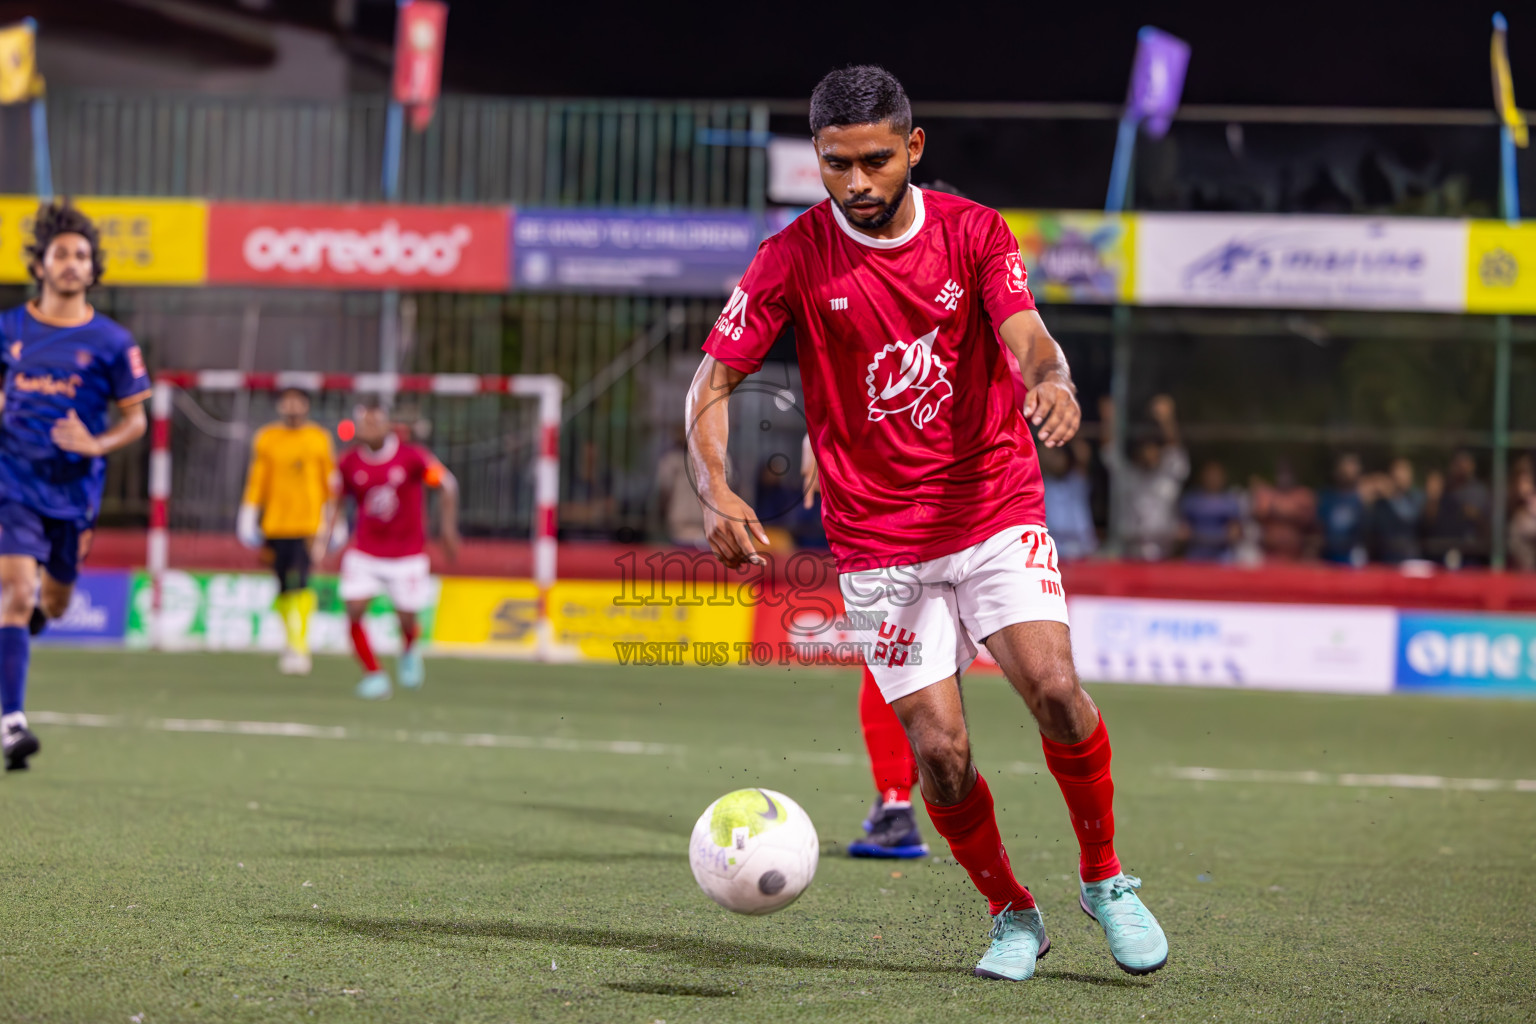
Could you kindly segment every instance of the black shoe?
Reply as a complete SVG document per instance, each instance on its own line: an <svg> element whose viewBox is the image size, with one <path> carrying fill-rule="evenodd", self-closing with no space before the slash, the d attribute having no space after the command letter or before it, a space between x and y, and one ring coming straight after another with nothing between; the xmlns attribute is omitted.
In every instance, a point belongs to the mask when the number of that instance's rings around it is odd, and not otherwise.
<svg viewBox="0 0 1536 1024"><path fill-rule="evenodd" d="M6 771L18 771L27 770L29 758L40 751L40 741L25 726L15 725L5 728L0 736L0 749L3 753Z"/></svg>
<svg viewBox="0 0 1536 1024"><path fill-rule="evenodd" d="M914 810L910 804L902 806L883 805L871 812L870 818L865 824L867 836L848 845L848 852L851 857L893 859L913 859L927 856L930 850L918 831Z"/></svg>
<svg viewBox="0 0 1536 1024"><path fill-rule="evenodd" d="M33 636L37 636L46 629L49 619L40 607L34 607L29 623L29 634Z"/></svg>

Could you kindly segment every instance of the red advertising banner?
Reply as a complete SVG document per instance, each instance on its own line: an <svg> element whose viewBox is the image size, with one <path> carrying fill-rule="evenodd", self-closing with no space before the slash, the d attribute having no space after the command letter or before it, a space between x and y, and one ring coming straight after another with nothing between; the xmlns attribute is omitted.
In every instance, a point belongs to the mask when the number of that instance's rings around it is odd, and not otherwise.
<svg viewBox="0 0 1536 1024"><path fill-rule="evenodd" d="M393 88L395 100L410 109L413 126L418 131L425 129L430 120L439 93L448 6L440 0L412 0L399 6L397 26Z"/></svg>
<svg viewBox="0 0 1536 1024"><path fill-rule="evenodd" d="M503 291L509 289L509 210L504 208L439 206L246 204L213 202L208 205L208 283L341 288L465 291Z"/></svg>

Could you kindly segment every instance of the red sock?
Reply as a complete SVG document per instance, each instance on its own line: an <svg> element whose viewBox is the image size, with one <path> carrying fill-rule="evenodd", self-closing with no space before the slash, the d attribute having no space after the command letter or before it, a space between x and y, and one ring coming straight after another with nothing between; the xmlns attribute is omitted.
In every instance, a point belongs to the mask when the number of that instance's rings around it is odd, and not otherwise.
<svg viewBox="0 0 1536 1024"><path fill-rule="evenodd" d="M353 621L350 625L350 632L356 654L365 669L369 674L379 671L379 666L363 624L361 621Z"/></svg>
<svg viewBox="0 0 1536 1024"><path fill-rule="evenodd" d="M996 914L1011 902L1013 909L1026 909L1036 906L1032 896L1015 878L997 826L992 796L984 777L978 772L975 784L970 793L956 805L937 806L925 800L927 811L936 829L947 841L955 858L967 871L976 887L989 900L989 913Z"/></svg>
<svg viewBox="0 0 1536 1024"><path fill-rule="evenodd" d="M409 651L415 643L419 633L419 624L413 623L409 626L401 625L402 651Z"/></svg>
<svg viewBox="0 0 1536 1024"><path fill-rule="evenodd" d="M1042 736L1046 765L1058 782L1070 812L1073 827L1080 844L1080 871L1083 881L1093 882L1112 877L1120 872L1121 866L1113 848L1114 822L1112 807L1114 787L1111 772L1111 748L1101 714L1098 724L1091 736L1077 744L1058 743Z"/></svg>
<svg viewBox="0 0 1536 1024"><path fill-rule="evenodd" d="M906 733L894 711L882 696L870 670L865 666L859 700L859 711L863 737L869 753L875 786L885 803L910 801L912 788L917 778L916 762Z"/></svg>

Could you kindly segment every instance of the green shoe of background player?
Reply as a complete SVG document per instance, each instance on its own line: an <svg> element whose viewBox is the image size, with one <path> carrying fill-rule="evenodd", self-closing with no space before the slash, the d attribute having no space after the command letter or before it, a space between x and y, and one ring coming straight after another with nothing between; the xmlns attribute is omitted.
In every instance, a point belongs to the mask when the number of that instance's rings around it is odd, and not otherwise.
<svg viewBox="0 0 1536 1024"><path fill-rule="evenodd" d="M994 917L990 934L992 941L990 948L972 972L979 977L1001 980L1022 981L1032 977L1037 961L1044 958L1050 948L1050 942L1044 930L1042 917L1037 907L1014 911L1010 905Z"/></svg>
<svg viewBox="0 0 1536 1024"><path fill-rule="evenodd" d="M393 692L389 675L384 670L366 674L356 688L357 697L367 700L381 700L388 699Z"/></svg>
<svg viewBox="0 0 1536 1024"><path fill-rule="evenodd" d="M424 684L424 663L419 651L415 646L402 652L397 659L396 668L396 675L399 683L403 688L418 689Z"/></svg>
<svg viewBox="0 0 1536 1024"><path fill-rule="evenodd" d="M1166 964L1169 953L1166 937L1158 922L1134 892L1142 885L1140 879L1121 873L1107 879L1090 883L1080 881L1080 905L1085 914L1097 921L1103 928L1113 957L1122 970L1134 975L1150 974Z"/></svg>

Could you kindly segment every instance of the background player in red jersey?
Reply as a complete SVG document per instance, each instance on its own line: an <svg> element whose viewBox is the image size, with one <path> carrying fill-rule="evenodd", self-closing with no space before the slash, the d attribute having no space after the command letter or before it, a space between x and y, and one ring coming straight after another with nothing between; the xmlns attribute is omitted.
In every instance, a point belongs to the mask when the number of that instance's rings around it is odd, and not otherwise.
<svg viewBox="0 0 1536 1024"><path fill-rule="evenodd" d="M425 487L442 489L441 540L446 558L456 560L460 540L457 523L458 492L455 477L424 448L400 440L381 401L368 400L357 415L358 443L338 460L335 488L338 498L351 496L357 505L357 524L353 544L342 556L339 590L347 611L354 649L366 673L356 690L364 699L386 699L392 692L390 679L377 662L362 620L372 598L387 593L399 617L402 649L396 665L400 685L416 689L424 683L424 666L415 642L419 633L417 614L430 598L430 561L426 549ZM315 541L314 559L322 558L335 525L337 502Z"/></svg>
<svg viewBox="0 0 1536 1024"><path fill-rule="evenodd" d="M899 82L879 67L834 70L821 81L811 99L811 131L829 196L763 244L711 332L688 398L689 447L712 549L730 567L761 561L753 543L767 541L752 509L728 487L726 472L729 397L792 322L827 531L846 604L875 626L862 634L869 668L912 742L929 817L989 904L992 944L975 969L983 977L1024 981L1050 946L1032 896L1014 877L997 825L989 786L972 763L958 676L974 658L973 636L984 642L1039 724L1046 763L1063 792L1080 845L1080 906L1103 926L1114 960L1130 973L1148 973L1165 965L1169 949L1160 925L1135 894L1141 882L1123 873L1113 845L1111 751L1102 718L1075 675L1060 574L1044 518L1042 484L1030 425L1045 445L1061 445L1074 435L1081 416L1064 355L1036 313L1019 247L999 214L967 200L911 187L911 167L921 159L925 140ZM1005 349L1016 357L1029 395L1018 405Z"/></svg>

